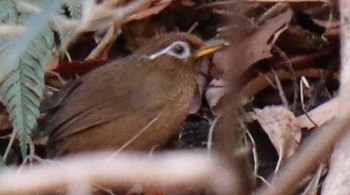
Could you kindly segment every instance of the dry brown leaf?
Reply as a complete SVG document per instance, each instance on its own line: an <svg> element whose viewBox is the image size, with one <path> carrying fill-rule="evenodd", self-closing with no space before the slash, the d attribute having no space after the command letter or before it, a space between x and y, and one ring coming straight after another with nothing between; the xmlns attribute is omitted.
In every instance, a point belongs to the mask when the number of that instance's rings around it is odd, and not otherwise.
<svg viewBox="0 0 350 195"><path fill-rule="evenodd" d="M83 61L72 61L68 63L65 63L59 64L51 70L59 74L62 78L66 79L70 79L74 78L78 75L80 76L85 74L90 71L96 68L104 65L107 64L108 61L104 60L87 60ZM51 78L48 74L47 76L47 79ZM53 77L56 79L56 76Z"/></svg>
<svg viewBox="0 0 350 195"><path fill-rule="evenodd" d="M214 64L216 65L216 69L224 74L220 77L227 82L225 88L234 96L238 96L240 89L247 81L245 81L248 70L252 65L261 60L271 57L271 48L274 46L269 41L277 31L290 22L292 15L292 10L287 10L287 11L273 18L267 20L262 25L255 28L253 25L242 20L237 22L237 27L222 33L220 37L229 40L230 46L216 53L213 60ZM229 98L227 102L219 103L216 107L217 113L222 112L221 109L229 104L236 104L232 102L232 100L237 101L237 98Z"/></svg>
<svg viewBox="0 0 350 195"><path fill-rule="evenodd" d="M229 40L230 46L214 55L214 62L220 71L224 72L224 78L232 82L239 81L246 70L255 63L261 60L266 58L271 57L271 49L273 45L269 41L274 34L278 30L290 22L292 15L292 10L288 10L274 18L269 19L263 24L255 28L250 24L244 23L243 21L239 24L237 28L231 29L226 32L223 32L220 36Z"/></svg>
<svg viewBox="0 0 350 195"><path fill-rule="evenodd" d="M305 114L297 117L296 121L297 125L301 128L305 128L310 129L315 127L314 123L318 124L317 125L317 126L321 126L325 123L336 117L339 105L339 103L338 98L333 98L327 102L322 104L308 112L307 115L311 118L312 122Z"/></svg>
<svg viewBox="0 0 350 195"><path fill-rule="evenodd" d="M10 120L9 120L7 115L3 114L0 114L0 131L5 130L7 130L11 128L12 126Z"/></svg>
<svg viewBox="0 0 350 195"><path fill-rule="evenodd" d="M301 132L300 128L296 124L295 117L293 113L288 109L282 106L267 106L262 109L254 109L255 113L252 117L253 119L257 120L265 132L266 132L277 151L280 156L280 158L285 159L293 155L301 139Z"/></svg>

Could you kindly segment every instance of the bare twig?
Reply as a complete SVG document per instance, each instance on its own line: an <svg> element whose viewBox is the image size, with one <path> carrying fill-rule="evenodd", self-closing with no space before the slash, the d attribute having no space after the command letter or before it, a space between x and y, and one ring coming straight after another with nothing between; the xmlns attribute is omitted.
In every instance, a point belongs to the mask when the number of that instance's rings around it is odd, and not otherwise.
<svg viewBox="0 0 350 195"><path fill-rule="evenodd" d="M285 61L285 65L288 70L290 71L291 75L291 79L293 83L293 92L294 90L293 97L294 95L293 99L292 112L295 112L296 108L296 106L298 98L298 86L296 74L291 62L291 61L288 57L286 53L280 48L276 46L274 46L274 50L276 51L279 56L280 57ZM280 31L279 31L280 33L282 32Z"/></svg>
<svg viewBox="0 0 350 195"><path fill-rule="evenodd" d="M271 66L271 71L274 76L275 81L279 94L280 97L284 106L285 106L287 109L289 104L287 99L288 98L286 98L284 90L281 82L278 76L273 68Z"/></svg>
<svg viewBox="0 0 350 195"><path fill-rule="evenodd" d="M6 148L5 152L3 156L3 161L6 162L9 154L13 145L17 135L16 131L13 131L11 134L11 136L8 144Z"/></svg>
<svg viewBox="0 0 350 195"><path fill-rule="evenodd" d="M114 28L114 26L110 26L106 33L103 37L102 39L99 43L94 49L88 56L86 59L87 60L102 59L106 59L107 57L108 50L109 50L111 46L120 34L121 33L120 29L116 31Z"/></svg>
<svg viewBox="0 0 350 195"><path fill-rule="evenodd" d="M210 158L204 153L199 152L193 153L178 152L176 153L166 154L150 157L146 155L134 154L119 154L114 158L110 158L111 153L81 155L64 159L61 163L65 166L48 166L44 163L33 167L23 167L19 173L16 169L2 169L0 176L0 181L1 185L0 194L27 194L48 192L60 188L70 189L72 193L76 190L75 186L83 181L85 186L84 190L89 189L88 185L99 185L107 187L118 186L129 186L137 182L138 184L155 186L159 185L166 186L177 186L193 185L204 188L208 187L215 192L219 194L232 194L232 177L231 172L221 166L218 160Z"/></svg>
<svg viewBox="0 0 350 195"><path fill-rule="evenodd" d="M266 88L270 86L270 81L268 81L273 79L273 74L271 73L265 73L264 75L260 75L246 84L244 88L241 90L242 96L243 97L240 101L240 105L244 105L245 104L254 96L259 92ZM276 73L281 81L289 80L293 78L294 76L297 77L306 76L304 77L316 78L320 77L323 75L328 74L328 72L320 69L305 69L303 70L296 70L294 75L292 75L290 71L280 70L276 70ZM332 75L331 73L331 78L335 79L339 78L337 74L333 73Z"/></svg>

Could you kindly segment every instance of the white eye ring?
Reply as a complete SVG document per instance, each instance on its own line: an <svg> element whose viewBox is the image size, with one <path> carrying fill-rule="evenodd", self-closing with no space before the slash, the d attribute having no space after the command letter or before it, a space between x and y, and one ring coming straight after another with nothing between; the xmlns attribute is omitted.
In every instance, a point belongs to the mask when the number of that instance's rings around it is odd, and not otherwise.
<svg viewBox="0 0 350 195"><path fill-rule="evenodd" d="M189 44L185 42L181 41L178 41L174 42L170 45L164 49L150 55L149 57L150 59L154 59L161 55L165 54L173 56L180 59L185 59L191 56L191 52Z"/></svg>

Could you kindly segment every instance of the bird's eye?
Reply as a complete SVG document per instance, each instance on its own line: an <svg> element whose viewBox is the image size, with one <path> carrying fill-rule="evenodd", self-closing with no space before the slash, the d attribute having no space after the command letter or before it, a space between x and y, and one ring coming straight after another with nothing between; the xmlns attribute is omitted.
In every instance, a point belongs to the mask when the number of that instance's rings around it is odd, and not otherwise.
<svg viewBox="0 0 350 195"><path fill-rule="evenodd" d="M178 44L176 45L174 45L172 49L172 51L176 54L180 56L184 53L182 52L185 52L185 49L182 45Z"/></svg>
<svg viewBox="0 0 350 195"><path fill-rule="evenodd" d="M154 59L159 56L163 54L165 54L173 56L180 59L185 59L191 56L191 52L190 47L188 43L183 41L177 41L175 42L174 42L164 49L150 55L150 59Z"/></svg>
<svg viewBox="0 0 350 195"><path fill-rule="evenodd" d="M178 58L183 59L190 57L191 54L189 45L188 44L188 43L181 41L177 41L170 45L168 48L170 48L166 53L170 55L174 56Z"/></svg>

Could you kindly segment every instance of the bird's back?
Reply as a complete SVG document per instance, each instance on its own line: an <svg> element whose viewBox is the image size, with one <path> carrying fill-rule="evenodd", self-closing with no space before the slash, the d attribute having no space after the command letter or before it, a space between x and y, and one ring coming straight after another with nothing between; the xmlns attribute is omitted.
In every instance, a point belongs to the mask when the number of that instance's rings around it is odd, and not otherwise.
<svg viewBox="0 0 350 195"><path fill-rule="evenodd" d="M165 75L163 71L148 67L139 63L129 64L125 61L120 61L117 63L109 64L103 67L97 69L80 78L80 82L69 92L55 109L50 114L51 116L44 131L49 135L48 155L52 157L70 153L107 149L119 150L117 149L149 150L153 147L160 146L179 128L186 117L196 88L196 84L195 75L187 70L173 70ZM169 79L169 74L174 76Z"/></svg>

